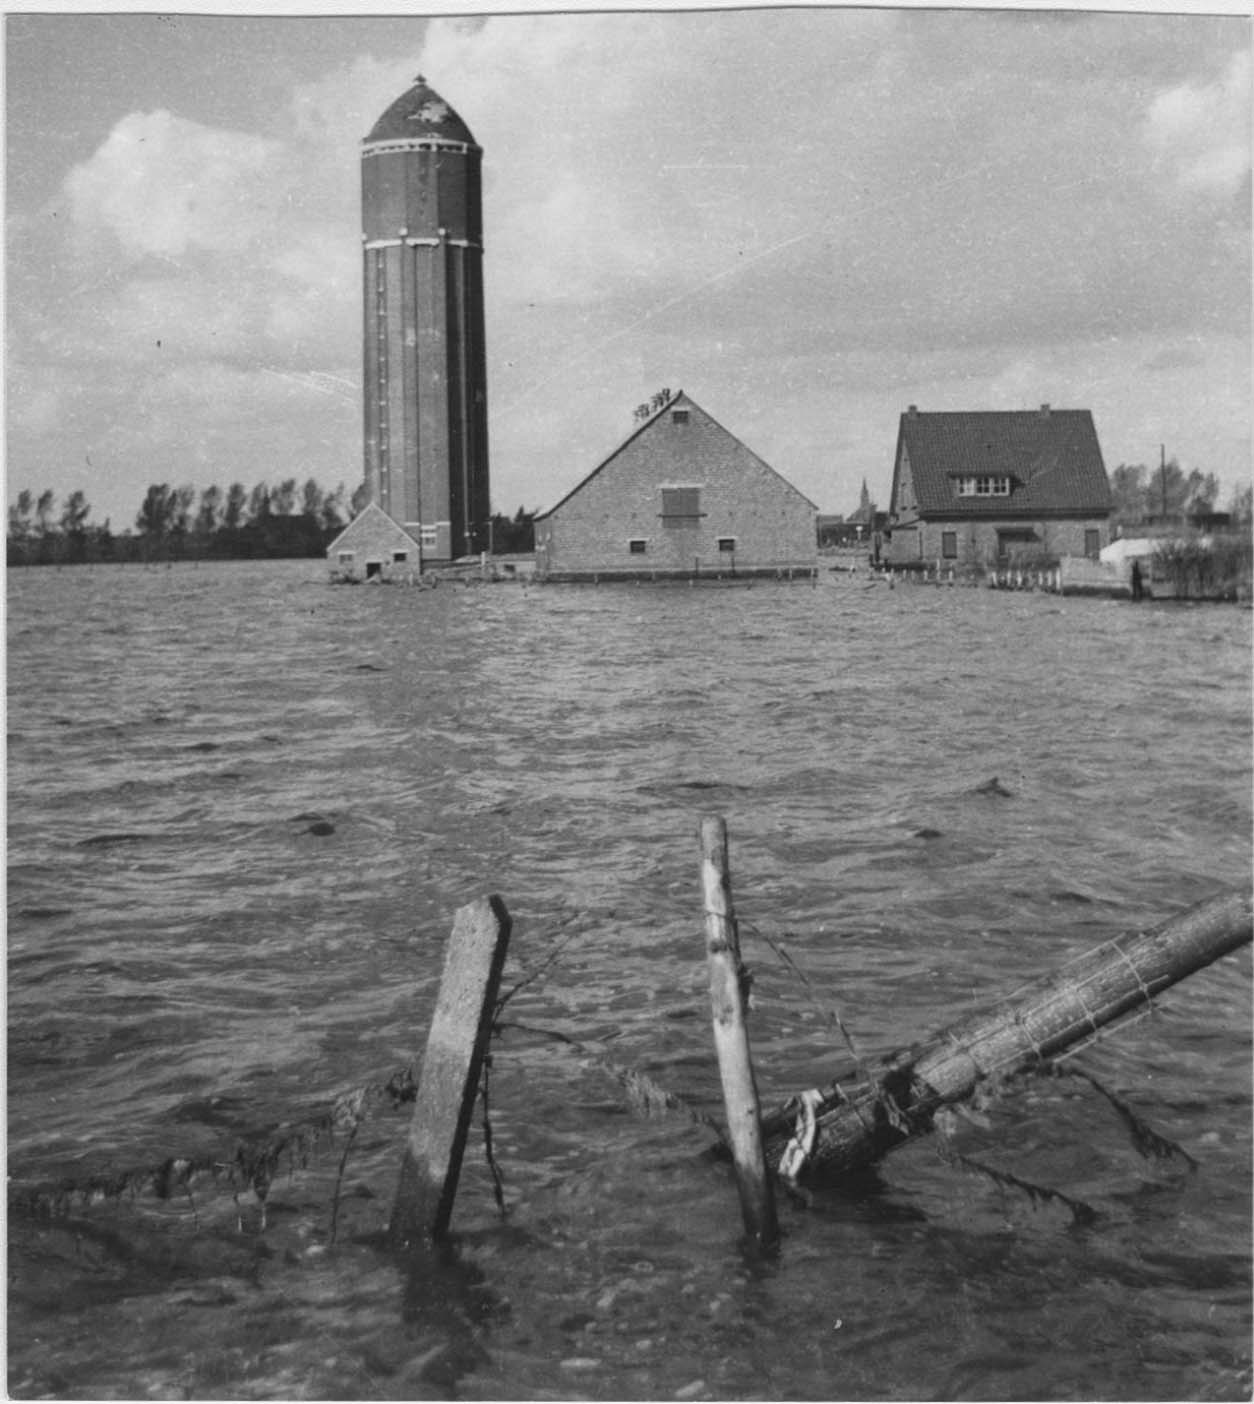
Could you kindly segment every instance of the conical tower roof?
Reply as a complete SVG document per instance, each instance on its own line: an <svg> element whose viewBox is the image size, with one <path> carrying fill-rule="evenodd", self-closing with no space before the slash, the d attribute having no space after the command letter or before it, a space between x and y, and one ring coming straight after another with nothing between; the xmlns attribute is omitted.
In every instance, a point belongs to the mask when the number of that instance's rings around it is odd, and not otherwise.
<svg viewBox="0 0 1254 1404"><path fill-rule="evenodd" d="M472 134L457 113L429 86L422 75L418 75L413 86L387 108L365 139L366 143L411 138L433 137L476 145Z"/></svg>

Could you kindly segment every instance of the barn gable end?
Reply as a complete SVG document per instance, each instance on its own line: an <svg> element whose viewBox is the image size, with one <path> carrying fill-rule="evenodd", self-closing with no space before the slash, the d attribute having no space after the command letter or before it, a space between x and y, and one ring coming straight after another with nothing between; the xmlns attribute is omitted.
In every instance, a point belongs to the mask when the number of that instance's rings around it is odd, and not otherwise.
<svg viewBox="0 0 1254 1404"><path fill-rule="evenodd" d="M683 392L679 392L649 418L557 504L536 518L536 574L547 579L667 578L701 576L814 574L817 566L815 505Z"/></svg>

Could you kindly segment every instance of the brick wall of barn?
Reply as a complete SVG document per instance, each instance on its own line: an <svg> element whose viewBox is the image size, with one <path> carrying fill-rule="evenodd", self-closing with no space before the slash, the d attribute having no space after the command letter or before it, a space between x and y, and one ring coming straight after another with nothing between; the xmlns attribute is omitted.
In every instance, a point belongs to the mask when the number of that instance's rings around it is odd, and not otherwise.
<svg viewBox="0 0 1254 1404"><path fill-rule="evenodd" d="M681 397L666 408L560 504L536 523L537 572L549 576L663 576L683 574L815 571L816 565L816 510L810 502L686 397ZM696 515L675 515L676 511L695 507Z"/></svg>

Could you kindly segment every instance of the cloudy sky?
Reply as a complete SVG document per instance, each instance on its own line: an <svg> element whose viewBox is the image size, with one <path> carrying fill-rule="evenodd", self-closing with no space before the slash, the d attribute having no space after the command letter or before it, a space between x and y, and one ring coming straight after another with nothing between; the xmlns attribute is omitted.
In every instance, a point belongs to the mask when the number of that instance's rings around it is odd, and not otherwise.
<svg viewBox="0 0 1254 1404"><path fill-rule="evenodd" d="M146 486L317 479L327 488L361 481L359 140L419 72L458 112L483 146L492 493L498 511L550 506L632 430L632 408L663 386L685 391L828 512L855 508L862 479L886 506L898 415L911 403L930 409L1092 408L1108 468L1168 456L1221 478L1226 496L1251 473L1251 32L1242 15L822 8L604 14L592 10L467 18L7 13L7 492L84 489L96 520L131 527Z"/></svg>

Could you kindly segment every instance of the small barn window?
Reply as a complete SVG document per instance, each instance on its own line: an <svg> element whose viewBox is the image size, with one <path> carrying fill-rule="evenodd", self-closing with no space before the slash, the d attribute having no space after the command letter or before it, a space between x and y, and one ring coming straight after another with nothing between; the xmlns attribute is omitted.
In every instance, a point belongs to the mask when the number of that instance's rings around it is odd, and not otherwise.
<svg viewBox="0 0 1254 1404"><path fill-rule="evenodd" d="M719 552L728 553L734 553L736 546L736 537L719 537L717 540L717 548Z"/></svg>
<svg viewBox="0 0 1254 1404"><path fill-rule="evenodd" d="M628 549L631 554L643 554L647 553L647 540L644 538L630 538L628 544Z"/></svg>
<svg viewBox="0 0 1254 1404"><path fill-rule="evenodd" d="M397 550L392 552L392 560L394 564L399 563L403 563L407 561L407 552L403 550Z"/></svg>
<svg viewBox="0 0 1254 1404"><path fill-rule="evenodd" d="M351 565L355 559L355 552L351 551L340 551L338 554L338 560L340 565Z"/></svg>
<svg viewBox="0 0 1254 1404"><path fill-rule="evenodd" d="M687 424L689 420L689 411L686 409L674 409L671 413L672 422L676 424Z"/></svg>
<svg viewBox="0 0 1254 1404"><path fill-rule="evenodd" d="M942 532L942 556L946 559L956 559L958 554L957 545L957 533L952 531Z"/></svg>
<svg viewBox="0 0 1254 1404"><path fill-rule="evenodd" d="M420 531L420 543L423 548L434 548L437 544L437 530L433 527L422 527Z"/></svg>
<svg viewBox="0 0 1254 1404"><path fill-rule="evenodd" d="M661 489L662 505L661 517L664 526L676 528L693 527L698 525L701 514L700 507L700 487L665 487Z"/></svg>

